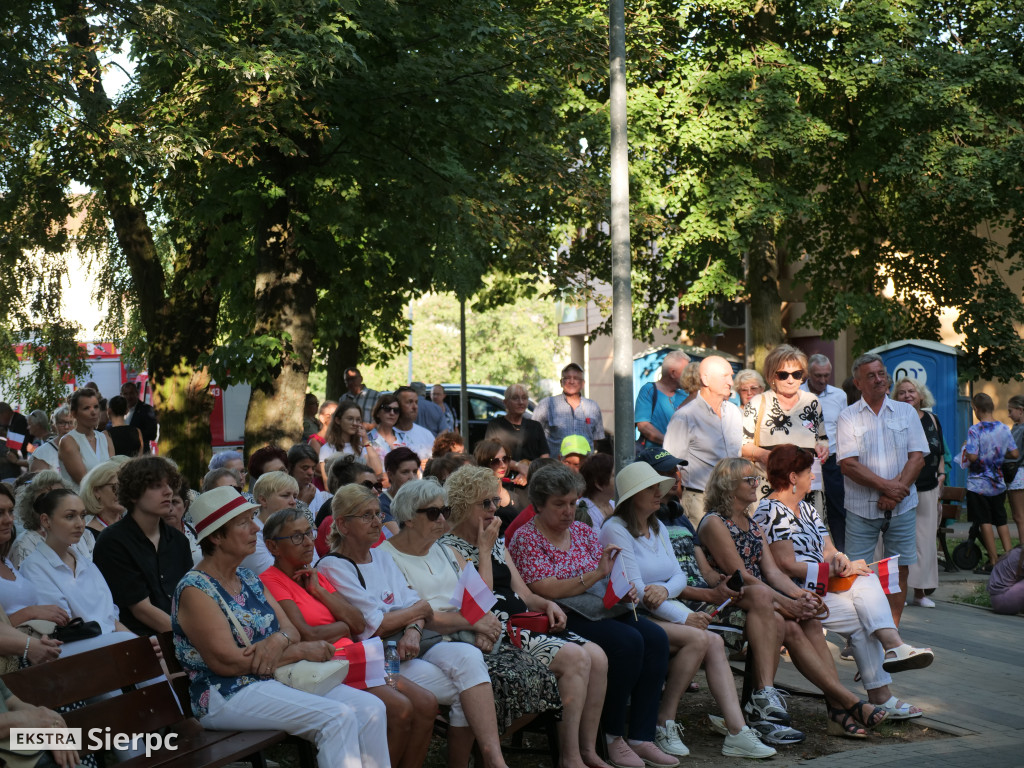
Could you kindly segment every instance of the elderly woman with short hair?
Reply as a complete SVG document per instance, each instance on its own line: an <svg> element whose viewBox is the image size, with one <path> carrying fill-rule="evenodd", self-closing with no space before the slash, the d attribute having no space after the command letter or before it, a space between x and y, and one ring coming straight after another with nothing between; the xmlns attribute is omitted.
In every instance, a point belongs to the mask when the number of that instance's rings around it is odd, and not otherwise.
<svg viewBox="0 0 1024 768"><path fill-rule="evenodd" d="M266 522L273 513L286 508L294 508L298 494L298 482L284 471L273 471L262 474L253 487L253 495L260 508L254 520L259 529L255 551L246 557L242 564L258 576L273 564L273 557L266 546L263 534L263 528Z"/></svg>
<svg viewBox="0 0 1024 768"><path fill-rule="evenodd" d="M174 594L171 619L176 655L188 673L192 709L202 725L212 729L281 729L316 743L318 768L388 768L390 761L387 748L385 707L376 697L341 684L320 697L287 686L272 678L276 667L302 660L328 661L336 651L327 640L303 641L278 603L255 575L241 565L244 558L253 553L258 529L252 513L256 505L247 502L232 488L216 488L199 496L191 509L204 559L181 579ZM234 627L236 622L245 629L244 636Z"/></svg>
<svg viewBox="0 0 1024 768"><path fill-rule="evenodd" d="M48 436L29 458L28 467L28 472L39 472L51 469L56 471L59 466L59 450L58 445L61 438L75 428L75 420L71 413L70 406L66 404L56 409L51 416L50 424L52 428L47 431Z"/></svg>
<svg viewBox="0 0 1024 768"><path fill-rule="evenodd" d="M434 634L434 610L411 588L389 554L376 547L382 528L378 498L373 490L358 484L351 484L339 489L332 502L333 528L329 537L331 552L317 563L317 569L362 615L366 626L353 636L361 641L374 636L397 641L401 664L401 675L431 691L441 703L449 704L449 744L455 745L454 752L476 738L485 754L500 755L500 744L490 679L481 650L466 642L437 642L421 653L421 643L425 630Z"/></svg>
<svg viewBox="0 0 1024 768"><path fill-rule="evenodd" d="M555 678L541 662L507 642L501 642L504 627L494 614L487 613L472 625L449 603L465 561L463 557L437 540L447 531L447 515L451 512L445 505L445 490L433 479L407 481L396 494L392 504L392 512L402 527L398 533L379 547L390 555L410 586L431 605L436 630L444 634L468 630L473 633L475 645L484 653L492 683L499 732L509 731L517 721L523 721L541 712L559 709L561 703ZM454 765L463 766L468 761L469 745L455 746ZM500 751L483 755L488 765L505 765Z"/></svg>
<svg viewBox="0 0 1024 768"><path fill-rule="evenodd" d="M751 369L742 369L733 376L733 391L738 395L740 408L744 408L748 402L765 391L766 387L765 381L761 374L755 370Z"/></svg>
<svg viewBox="0 0 1024 768"><path fill-rule="evenodd" d="M537 515L517 529L508 547L514 563L525 582L533 592L568 608L567 629L599 645L608 658L607 688L601 718L608 742L609 762L621 768L641 768L645 765L674 766L679 762L655 744L659 700L668 667L669 645L665 631L644 617L638 618L623 605L617 606L618 615L602 608L600 584L611 572L619 548L611 545L602 548L592 527L574 520L577 499L583 490L581 476L562 464L546 466L531 475L528 489ZM631 605L637 597L634 588L619 602Z"/></svg>
<svg viewBox="0 0 1024 768"><path fill-rule="evenodd" d="M365 631L365 623L361 612L346 599L325 576L310 566L314 555L312 526L300 510L285 508L271 515L264 528L264 539L275 563L260 575L260 579L294 626L302 640L325 640L335 645L337 658L356 658L369 655L369 649L356 654L352 637ZM388 747L392 768L420 768L426 756L438 702L431 693L407 678L399 678L391 688L384 678L357 674L351 666L345 684L369 692L383 701L387 709ZM381 651L379 640L370 640Z"/></svg>
<svg viewBox="0 0 1024 768"><path fill-rule="evenodd" d="M743 408L743 439L741 455L755 464L761 479L758 498L766 496L772 490L765 477L765 467L771 448L781 444L792 444L813 450L821 462L827 461L829 445L820 404L816 395L799 387L807 376L807 356L801 350L786 344L775 347L767 356L764 365L765 379L771 389L755 397ZM820 489L820 464L816 476L816 484Z"/></svg>
<svg viewBox="0 0 1024 768"><path fill-rule="evenodd" d="M915 408L925 434L929 450L924 459L925 463L915 482L918 498L915 525L917 561L909 566L907 580L908 588L914 589L914 595L909 601L911 605L934 609L935 604L925 593L938 587L937 542L936 533L941 514L940 498L945 481L945 447L941 422L932 412L923 410L935 406L935 399L925 383L906 376L897 381L892 390L892 399L908 403Z"/></svg>
<svg viewBox="0 0 1024 768"><path fill-rule="evenodd" d="M567 616L557 604L533 593L523 581L505 548L495 507L499 484L494 472L486 467L465 466L452 473L445 485L451 514L449 518L450 532L441 538L441 544L447 545L477 567L482 577L499 600L490 611L505 625L516 614L534 610L546 614L552 634L523 630L518 635L522 648L547 666L557 679L563 704L563 716L559 726L561 753L559 763L560 768L599 768L604 764L595 750L601 707L605 696L607 657L598 646L572 633L563 633ZM480 557L481 547L489 556Z"/></svg>
<svg viewBox="0 0 1024 768"><path fill-rule="evenodd" d="M95 544L96 537L107 527L120 519L126 511L118 499L118 471L123 462L109 461L95 467L83 478L80 495L87 513L92 516L87 525L82 541L91 553Z"/></svg>

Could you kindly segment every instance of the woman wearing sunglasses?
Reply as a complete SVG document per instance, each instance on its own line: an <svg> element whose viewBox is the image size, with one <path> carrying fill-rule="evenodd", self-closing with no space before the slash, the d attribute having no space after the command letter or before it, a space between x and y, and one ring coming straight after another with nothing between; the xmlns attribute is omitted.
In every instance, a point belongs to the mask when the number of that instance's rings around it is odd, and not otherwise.
<svg viewBox="0 0 1024 768"><path fill-rule="evenodd" d="M344 685L367 691L383 701L387 710L388 749L392 768L419 768L425 759L437 710L437 701L433 694L406 678L400 678L392 689L381 675L371 676L369 664L361 676L357 671L353 637L360 635L366 627L362 613L339 593L328 579L311 567L313 556L313 529L303 513L293 507L275 512L266 522L263 531L265 544L274 558L274 564L260 575L260 580L295 628L301 642L326 641L335 646L337 658L350 658L351 665ZM380 652L379 640L371 640Z"/></svg>
<svg viewBox="0 0 1024 768"><path fill-rule="evenodd" d="M498 732L507 734L515 721L521 724L534 715L562 707L555 678L543 663L508 642L502 642L503 626L495 615L487 612L475 623L470 623L450 603L460 574L465 565L465 558L437 540L448 530L449 509L445 506L445 491L433 478L407 482L395 495L391 511L402 526L400 532L379 546L380 550L390 555L408 583L433 609L433 629L445 635L467 630L473 633L474 643L484 654L493 689ZM449 766L466 766L468 762L472 741L449 740ZM499 754L484 753L486 764L505 764Z"/></svg>
<svg viewBox="0 0 1024 768"><path fill-rule="evenodd" d="M517 636L522 648L547 666L556 677L564 706L562 719L559 725L560 768L600 768L605 765L596 752L596 741L606 686L607 658L599 646L565 630L566 615L556 603L533 593L523 581L505 547L504 539L499 534L500 520L495 516L499 481L488 468L480 466L464 466L453 473L444 484L452 514L449 519L451 530L440 540L475 565L498 599L491 611L505 625L514 614L532 611L546 613L551 634L523 629Z"/></svg>
<svg viewBox="0 0 1024 768"><path fill-rule="evenodd" d="M372 418L377 426L369 432L368 440L375 449L380 458L384 460L386 456L393 448L404 445L394 433L394 427L399 417L400 409L397 396L391 393L380 395L372 411Z"/></svg>
<svg viewBox="0 0 1024 768"><path fill-rule="evenodd" d="M397 641L401 660L400 675L431 691L442 704L449 704L449 742L456 745L477 740L483 753L493 757L501 754L491 681L483 655L477 647L467 642L439 642L422 652L420 646L424 631L435 631L434 610L408 584L390 556L376 547L381 535L382 525L377 496L365 486L353 484L340 489L332 502L333 528L330 537L331 552L317 563L317 570L360 611L365 621L364 630L354 636L359 639L378 637ZM444 519L439 510L436 519ZM427 494L436 492L426 487Z"/></svg>
<svg viewBox="0 0 1024 768"><path fill-rule="evenodd" d="M502 533L507 526L529 503L525 493L526 470L529 464L525 462L521 469L516 461L512 461L503 443L494 437L480 441L475 447L473 454L478 466L489 468L498 481L499 485L496 497L501 499L495 515L501 520Z"/></svg>
<svg viewBox="0 0 1024 768"><path fill-rule="evenodd" d="M828 438L826 434L820 404L816 396L800 386L807 376L807 356L801 351L785 343L773 349L765 359L764 374L770 390L754 397L743 408L743 441L741 455L754 463L761 478L758 499L770 494L771 488L766 479L765 465L771 448L785 443L814 450L821 463L828 459ZM820 465L816 465L817 487L820 488Z"/></svg>

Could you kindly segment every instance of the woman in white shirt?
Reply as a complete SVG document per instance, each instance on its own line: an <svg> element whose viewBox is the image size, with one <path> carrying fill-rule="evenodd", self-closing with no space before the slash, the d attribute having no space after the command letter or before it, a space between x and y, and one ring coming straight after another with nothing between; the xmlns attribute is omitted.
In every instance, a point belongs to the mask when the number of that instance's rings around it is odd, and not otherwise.
<svg viewBox="0 0 1024 768"><path fill-rule="evenodd" d="M704 664L710 690L722 710L726 726L731 734L738 734L746 726L722 639L708 629L710 618L706 613L692 611L676 598L688 584L677 561L665 527L659 522L656 514L661 505L662 495L673 487L675 480L659 475L648 463L636 462L622 469L615 478L618 500L614 515L605 522L600 531L600 540L603 547L611 545L622 548L612 568L623 569L627 579L635 588L653 621L664 629L668 637L672 655L659 709L656 742L661 749L681 756L689 753L681 739L682 729L674 719L680 700L700 666ZM766 747L764 754L752 754L747 757L768 757L776 752Z"/></svg>
<svg viewBox="0 0 1024 768"><path fill-rule="evenodd" d="M354 454L371 467L378 477L382 477L384 471L382 462L377 450L371 442L365 430L360 406L353 401L341 402L333 413L326 434L326 443L320 448L319 455L321 469L326 486L326 462L337 453L344 455Z"/></svg>
<svg viewBox="0 0 1024 768"><path fill-rule="evenodd" d="M36 500L36 509L46 535L44 545L38 547L22 564L21 574L34 585L40 602L56 604L73 619L80 618L85 622L96 621L102 630L99 636L65 643L64 654L77 653L130 639L135 636L118 620L118 613L108 586L99 570L89 559L83 557L75 550L85 531L87 514L83 500L69 490L59 489L47 493Z"/></svg>

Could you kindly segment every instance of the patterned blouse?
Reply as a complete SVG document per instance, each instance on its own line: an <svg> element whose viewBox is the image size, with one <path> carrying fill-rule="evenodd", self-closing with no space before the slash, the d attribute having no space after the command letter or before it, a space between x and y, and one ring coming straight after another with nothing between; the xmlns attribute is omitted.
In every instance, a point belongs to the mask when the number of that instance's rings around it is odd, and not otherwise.
<svg viewBox="0 0 1024 768"><path fill-rule="evenodd" d="M824 537L829 535L814 506L804 501L799 502L799 515L795 514L787 505L778 500L765 498L760 502L754 513L754 519L764 531L769 544L787 539L792 542L795 558L798 562L815 563L823 563ZM804 580L797 578L793 580L802 586Z"/></svg>
<svg viewBox="0 0 1024 768"><path fill-rule="evenodd" d="M175 653L189 677L192 708L197 718L208 714L210 691L215 688L225 700L246 685L272 678L247 675L224 677L213 673L184 632L178 621L178 609L181 592L188 587L195 587L215 601L222 612L223 608L217 596L218 592L235 615L244 630L250 644L261 641L281 629L274 610L266 600L263 585L249 569L239 568L237 572L243 587L238 595L232 595L216 579L196 570L188 571L177 586L172 603L171 620ZM233 623L225 616L224 618L238 647L243 649L247 644L237 633Z"/></svg>
<svg viewBox="0 0 1024 768"><path fill-rule="evenodd" d="M757 579L762 579L760 564L763 554L763 541L760 528L754 520L749 520L749 530L745 532L729 519L716 512L709 512L701 522L701 526L713 515L718 517L725 525L732 538L746 570ZM724 569L719 565L706 545L701 545L710 566L721 573L725 573Z"/></svg>
<svg viewBox="0 0 1024 768"><path fill-rule="evenodd" d="M568 551L556 549L536 528L534 519L516 530L509 547L510 554L525 583L529 584L551 577L562 579L574 579L581 575L595 570L600 560L602 549L593 528L585 524L574 521L569 528L570 544Z"/></svg>
<svg viewBox="0 0 1024 768"><path fill-rule="evenodd" d="M814 450L818 442L828 448L828 441L819 400L814 394L801 389L796 404L791 410L784 410L775 393L769 390L749 401L743 411L743 444L756 443L757 447L769 450L777 445L790 444ZM765 478L765 467L759 462L754 462L762 479L759 496L764 497L772 491ZM761 430L757 433L758 411L761 415Z"/></svg>

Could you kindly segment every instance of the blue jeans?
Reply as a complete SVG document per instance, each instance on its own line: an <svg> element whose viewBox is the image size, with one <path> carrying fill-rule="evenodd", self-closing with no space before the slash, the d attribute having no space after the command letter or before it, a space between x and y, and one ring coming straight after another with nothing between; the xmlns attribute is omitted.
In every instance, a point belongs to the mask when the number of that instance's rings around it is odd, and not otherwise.
<svg viewBox="0 0 1024 768"><path fill-rule="evenodd" d="M661 692L666 678L669 654L669 643L664 630L646 618L634 619L632 611L617 618L591 621L568 610L567 629L595 643L604 650L608 658L607 688L601 723L609 736L627 736L627 708L629 713L628 738L638 741L654 741Z"/></svg>

